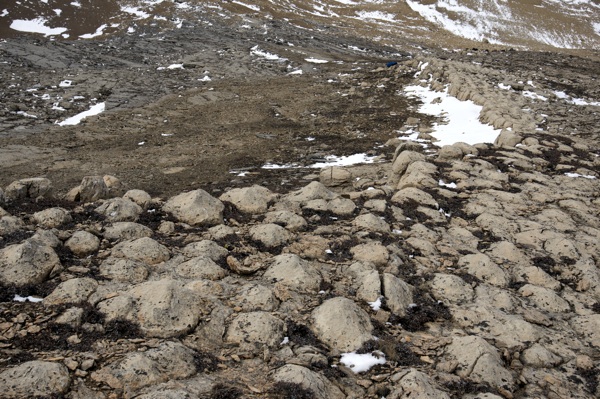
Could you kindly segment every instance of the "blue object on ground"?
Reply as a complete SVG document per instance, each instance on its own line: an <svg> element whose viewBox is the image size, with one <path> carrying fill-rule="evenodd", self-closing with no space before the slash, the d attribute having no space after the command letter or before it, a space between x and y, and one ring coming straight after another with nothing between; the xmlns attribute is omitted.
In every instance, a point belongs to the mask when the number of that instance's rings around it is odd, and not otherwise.
<svg viewBox="0 0 600 399"><path fill-rule="evenodd" d="M388 68L393 66L398 64L396 63L398 62L393 61L389 61L391 62L386 63L386 65Z"/></svg>

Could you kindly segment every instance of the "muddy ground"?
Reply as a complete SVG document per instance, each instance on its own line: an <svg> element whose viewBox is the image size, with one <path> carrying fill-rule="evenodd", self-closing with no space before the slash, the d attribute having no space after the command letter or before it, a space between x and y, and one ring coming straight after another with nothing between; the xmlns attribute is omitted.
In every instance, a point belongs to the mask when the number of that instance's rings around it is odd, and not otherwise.
<svg viewBox="0 0 600 399"><path fill-rule="evenodd" d="M421 53L462 60L468 59L483 66L517 72L542 74L558 88L589 97L599 95L586 79L578 79L578 74L592 77L597 66L593 57L583 58L555 54L475 49L453 52L433 48L418 50L412 42L400 43L394 48L381 46L362 39L342 36L333 29L306 31L282 21L255 21L250 30L247 19L243 25L214 20L209 23L165 32L147 26L143 36L119 35L97 40L61 41L25 36L0 43L2 81L6 83L0 93L0 186L5 186L16 179L39 176L49 177L60 194L79 184L83 176L111 174L120 178L132 187L143 189L154 195L164 196L199 187L217 191L227 186L257 182L272 188L306 182L302 177L315 171L310 169L265 170L260 167L267 163L309 165L327 155L347 155L369 151L399 135L397 131L415 112L415 102L397 94L410 78L399 79L385 65L391 61L403 61ZM107 111L75 126L58 126L57 123L100 102L105 102ZM262 52L278 55L280 59L272 60L251 53L255 45ZM373 83L388 76L396 78L393 83L379 88ZM310 63L307 58L325 59L328 63ZM184 69L167 69L172 64L182 64ZM60 87L63 81L71 81L70 86ZM592 129L595 121L586 121Z"/></svg>

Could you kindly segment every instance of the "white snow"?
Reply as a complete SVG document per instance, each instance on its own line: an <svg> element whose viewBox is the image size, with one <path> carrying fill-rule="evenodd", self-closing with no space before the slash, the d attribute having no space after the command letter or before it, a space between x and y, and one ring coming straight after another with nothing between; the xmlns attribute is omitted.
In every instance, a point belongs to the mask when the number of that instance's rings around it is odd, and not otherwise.
<svg viewBox="0 0 600 399"><path fill-rule="evenodd" d="M575 178L580 177L588 179L596 179L596 177L591 175L584 175L576 173L565 173L566 176L571 178Z"/></svg>
<svg viewBox="0 0 600 399"><path fill-rule="evenodd" d="M31 296L23 297L17 294L16 294L13 299L13 301L20 302L27 302L25 301L34 302L32 303L40 302L44 299L40 298L38 298Z"/></svg>
<svg viewBox="0 0 600 399"><path fill-rule="evenodd" d="M105 29L109 26L106 24L104 24L99 27L98 27L94 33L84 34L79 36L80 38L87 39L93 38L99 36L101 36L103 33L104 29Z"/></svg>
<svg viewBox="0 0 600 399"><path fill-rule="evenodd" d="M439 186L450 188L457 188L457 187L456 183L452 182L450 183L446 183L442 180L440 178L438 185L439 183Z"/></svg>
<svg viewBox="0 0 600 399"><path fill-rule="evenodd" d="M589 102L583 99L578 98L574 98L570 96L563 91L554 91L553 93L560 99L562 99L566 101L575 105L583 105L600 106L600 102Z"/></svg>
<svg viewBox="0 0 600 399"><path fill-rule="evenodd" d="M59 83L59 87L68 87L72 86L72 83L74 83L70 80L64 80Z"/></svg>
<svg viewBox="0 0 600 399"><path fill-rule="evenodd" d="M382 303L382 297L378 297L376 301L372 302L368 302L369 306L375 311L376 311L380 310Z"/></svg>
<svg viewBox="0 0 600 399"><path fill-rule="evenodd" d="M323 162L319 162L308 166L310 168L322 168L332 166L347 166L362 163L373 163L375 157L371 156L362 153L348 156L342 156L338 157L333 155L325 157L327 161Z"/></svg>
<svg viewBox="0 0 600 399"><path fill-rule="evenodd" d="M320 64L329 63L327 62L329 61L320 59L314 58L307 58L304 60L310 63Z"/></svg>
<svg viewBox="0 0 600 399"><path fill-rule="evenodd" d="M287 164L279 164L267 163L260 168L265 169L281 169L292 168L296 168L300 167L298 165L293 163Z"/></svg>
<svg viewBox="0 0 600 399"><path fill-rule="evenodd" d="M390 13L386 13L381 11L359 11L358 13L357 11L358 18L362 20L379 20L391 22L395 22L395 15Z"/></svg>
<svg viewBox="0 0 600 399"><path fill-rule="evenodd" d="M259 11L261 10L259 6L248 4L242 2L237 0L232 0L231 2L245 7L258 12Z"/></svg>
<svg viewBox="0 0 600 399"><path fill-rule="evenodd" d="M121 11L137 16L140 19L145 19L150 17L151 15L143 11L136 7L132 7L124 6L125 7L121 7Z"/></svg>
<svg viewBox="0 0 600 399"><path fill-rule="evenodd" d="M419 107L419 112L431 115L443 117L447 123L435 123L431 135L440 141L434 143L439 146L450 145L459 142L464 142L472 145L480 143L493 143L501 130L495 129L490 125L484 125L479 121L479 117L482 107L477 105L471 101L461 101L454 97L448 95L448 87L442 92L433 91L430 87L425 87L415 85L405 87L404 91L407 95L420 98L424 104Z"/></svg>
<svg viewBox="0 0 600 399"><path fill-rule="evenodd" d="M93 106L88 110L78 114L66 119L58 124L59 126L76 125L80 123L84 119L89 116L91 116L99 114L105 110L105 103L103 102L97 104Z"/></svg>
<svg viewBox="0 0 600 399"><path fill-rule="evenodd" d="M368 371L372 367L379 364L385 364L386 360L383 354L374 352L370 354L358 354L354 352L349 353L342 353L340 360L340 362L351 369L355 373L359 373Z"/></svg>
<svg viewBox="0 0 600 399"><path fill-rule="evenodd" d="M37 119L37 116L27 113L23 111L17 111L16 114L19 115L31 118Z"/></svg>
<svg viewBox="0 0 600 399"><path fill-rule="evenodd" d="M206 75L202 78L197 80L204 82L208 82L212 80L210 77L211 76Z"/></svg>
<svg viewBox="0 0 600 399"><path fill-rule="evenodd" d="M281 345L285 345L289 343L289 337L286 336L286 338L285 336L280 344Z"/></svg>
<svg viewBox="0 0 600 399"><path fill-rule="evenodd" d="M502 22L504 18L512 18L509 7L504 7L498 4L498 16L484 10L475 10L462 5L456 0L440 0L430 4L421 4L419 1L407 0L407 3L412 10L418 13L427 20L459 36L474 40L480 40L487 39L493 43L500 43L490 35L495 35L495 28L498 22ZM447 14L453 14L459 16L459 18L450 18Z"/></svg>
<svg viewBox="0 0 600 399"><path fill-rule="evenodd" d="M253 55L258 56L264 58L268 60L285 60L279 56L275 54L270 53L266 51L262 50L257 45L253 47L252 46L250 53Z"/></svg>
<svg viewBox="0 0 600 399"><path fill-rule="evenodd" d="M600 22L596 22L592 23L592 26L596 34L600 36Z"/></svg>
<svg viewBox="0 0 600 399"><path fill-rule="evenodd" d="M38 33L44 34L46 36L54 35L58 35L67 31L67 28L52 28L45 25L48 21L42 18L37 18L32 20L15 20L11 23L10 27L11 29L23 32Z"/></svg>
<svg viewBox="0 0 600 399"><path fill-rule="evenodd" d="M3 17L9 15L9 13L8 9L3 9L1 15L0 13L0 17Z"/></svg>
<svg viewBox="0 0 600 399"><path fill-rule="evenodd" d="M304 72L300 69L296 70L295 70L287 74L290 75L302 75L303 73Z"/></svg>
<svg viewBox="0 0 600 399"><path fill-rule="evenodd" d="M537 93L526 90L525 90L522 92L523 96L536 100L547 101L548 99L548 98L538 94Z"/></svg>

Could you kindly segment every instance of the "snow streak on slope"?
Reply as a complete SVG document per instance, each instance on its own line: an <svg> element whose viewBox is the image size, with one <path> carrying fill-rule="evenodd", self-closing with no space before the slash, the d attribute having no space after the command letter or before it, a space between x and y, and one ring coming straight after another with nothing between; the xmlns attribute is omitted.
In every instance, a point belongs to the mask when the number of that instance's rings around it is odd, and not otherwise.
<svg viewBox="0 0 600 399"><path fill-rule="evenodd" d="M437 0L433 5L430 1L416 0L406 0L411 9L417 12L425 19L459 36L474 40L486 40L493 43L513 45L525 41L529 41L559 48L600 48L598 41L598 26L600 19L600 5L591 0L537 0L532 3L524 0L509 2L505 0Z"/></svg>
<svg viewBox="0 0 600 399"><path fill-rule="evenodd" d="M545 49L549 47L567 48L600 49L600 3L596 0L234 0L227 1L214 0L20 0L0 7L0 38L18 35L23 31L36 32L60 38L89 39L117 32L142 35L142 26L164 29L180 29L186 21L190 24L208 23L204 17L218 18L233 22L264 20L268 27L268 21L284 21L308 30L318 30L334 28L342 34L348 34L394 45L406 39L450 47L463 47L456 42L456 37L526 48Z"/></svg>

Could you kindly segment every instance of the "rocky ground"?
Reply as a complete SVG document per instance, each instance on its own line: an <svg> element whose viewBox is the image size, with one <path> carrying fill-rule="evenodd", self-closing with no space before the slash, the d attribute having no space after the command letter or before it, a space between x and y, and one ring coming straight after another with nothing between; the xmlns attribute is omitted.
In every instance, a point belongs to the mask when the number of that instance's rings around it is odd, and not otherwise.
<svg viewBox="0 0 600 399"><path fill-rule="evenodd" d="M1 43L3 78L15 82L2 92L0 206L0 397L105 398L597 398L600 337L600 234L598 106L575 104L575 98L590 103L600 99L596 57L489 49L444 50L420 49L406 43L406 52L320 31L309 37L298 29L274 22L264 35L214 23L211 29L148 34L144 40L119 35L103 41L55 42L14 39ZM434 117L418 114L417 102L399 94L405 85L423 83L484 106L479 119L503 130L494 144L436 146L430 133ZM376 156L373 164L318 169L306 167L329 155L352 155L361 151ZM106 101L108 111L72 127L54 126L54 122L87 109L93 102ZM250 53L255 45L282 58L271 61ZM300 167L274 170L260 168L268 162ZM366 360L377 364L364 372L355 368ZM327 65L307 62L310 57L327 60ZM183 69L156 69L181 62ZM54 100L66 111L52 110ZM364 356L349 360L348 352Z"/></svg>

